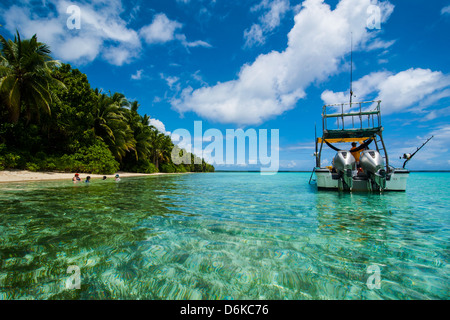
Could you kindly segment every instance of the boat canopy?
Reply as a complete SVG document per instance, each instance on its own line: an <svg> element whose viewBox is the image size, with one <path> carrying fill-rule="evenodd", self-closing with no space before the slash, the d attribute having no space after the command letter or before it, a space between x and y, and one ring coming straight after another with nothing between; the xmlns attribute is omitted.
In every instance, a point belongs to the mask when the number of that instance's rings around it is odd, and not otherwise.
<svg viewBox="0 0 450 320"><path fill-rule="evenodd" d="M356 142L363 143L367 140L372 138L370 137L363 137L361 138L328 138L324 139L324 142L333 143L347 143ZM319 137L317 143L322 143L322 138Z"/></svg>

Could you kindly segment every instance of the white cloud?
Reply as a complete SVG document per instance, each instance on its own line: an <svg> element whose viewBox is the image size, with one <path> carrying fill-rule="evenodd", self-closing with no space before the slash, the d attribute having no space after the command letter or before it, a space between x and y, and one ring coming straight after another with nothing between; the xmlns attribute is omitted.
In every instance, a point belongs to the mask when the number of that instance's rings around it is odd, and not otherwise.
<svg viewBox="0 0 450 320"><path fill-rule="evenodd" d="M174 40L175 38L175 31L182 28L182 24L176 21L170 20L164 13L156 14L151 24L144 27L140 30L140 34L144 39L148 43L162 43Z"/></svg>
<svg viewBox="0 0 450 320"><path fill-rule="evenodd" d="M199 47L211 47L210 43L200 40L192 41L188 41L185 35L181 33L177 33L178 29L182 29L183 25L176 21L169 19L164 13L156 14L151 24L143 27L140 31L140 34L148 44L152 44L165 43L170 41L177 40L186 48Z"/></svg>
<svg viewBox="0 0 450 320"><path fill-rule="evenodd" d="M151 118L149 121L149 125L153 126L159 131L162 133L167 134L171 134L167 132L165 126L161 120Z"/></svg>
<svg viewBox="0 0 450 320"><path fill-rule="evenodd" d="M45 36L42 38L38 32L38 40L49 44L54 55L64 61L83 62L88 62L92 61L100 54L101 48L103 43L101 39L96 37L89 38L83 37L73 37L65 39L63 43L60 47L53 45L55 39L50 39L46 40Z"/></svg>
<svg viewBox="0 0 450 320"><path fill-rule="evenodd" d="M264 29L269 30L269 31L273 30L280 25L281 20L285 13L290 9L290 5L289 0L273 0L271 1L267 0L263 0L259 6L269 9L260 19Z"/></svg>
<svg viewBox="0 0 450 320"><path fill-rule="evenodd" d="M441 13L442 15L446 14L450 14L450 5L447 6L443 8L442 7Z"/></svg>
<svg viewBox="0 0 450 320"><path fill-rule="evenodd" d="M287 170L297 168L299 167L299 161L291 160L281 160L280 163L280 168L283 169Z"/></svg>
<svg viewBox="0 0 450 320"><path fill-rule="evenodd" d="M437 94L450 86L450 77L445 75L440 72L433 72L428 69L408 69L410 70L403 71L389 77L379 85L379 94L377 98L384 101L387 105L385 114L403 111L414 110L420 109L429 105L421 105L420 103L431 96ZM418 103L417 107L410 108Z"/></svg>
<svg viewBox="0 0 450 320"><path fill-rule="evenodd" d="M137 69L136 74L131 75L131 79L136 80L140 80L142 78L143 70L141 69L139 70L138 71Z"/></svg>
<svg viewBox="0 0 450 320"><path fill-rule="evenodd" d="M253 63L242 66L237 79L232 80L211 86L206 86L196 89L189 87L185 88L178 97L171 101L173 108L181 113L192 111L205 118L224 123L233 123L241 125L259 124L282 113L295 107L296 103L305 96L305 89L314 82L321 81L338 72L343 58L350 50L350 32L352 32L354 44L361 46L369 46L374 37L366 27L367 19L366 10L371 0L341 0L334 10L320 0L306 0L295 17L295 24L288 35L288 46L283 52L274 51L258 56ZM389 14L383 14L384 19L388 19ZM392 5L386 7L392 9Z"/></svg>
<svg viewBox="0 0 450 320"><path fill-rule="evenodd" d="M155 96L152 102L154 103L158 103L162 101L162 98L158 96Z"/></svg>
<svg viewBox="0 0 450 320"><path fill-rule="evenodd" d="M191 42L187 41L186 36L183 34L177 34L176 37L176 39L180 41L184 47L188 48L191 47L202 47L211 48L212 46L208 43L204 41L200 40L192 41Z"/></svg>
<svg viewBox="0 0 450 320"><path fill-rule="evenodd" d="M392 46L395 42L395 40L388 41L384 41L379 39L376 39L365 48L368 50L386 49Z"/></svg>
<svg viewBox="0 0 450 320"><path fill-rule="evenodd" d="M71 15L66 9L74 3L64 0L49 0L47 5L36 10L28 0L17 0L15 4L0 12L0 19L4 21L4 27L13 35L17 28L22 36L28 38L37 33L38 40L49 45L55 58L68 62L79 63L89 63L100 57L111 64L120 66L131 62L139 56L142 46L141 39L150 44L163 43L174 40L180 41L185 48L197 47L212 47L206 42L201 40L193 41L187 41L185 35L176 32L183 27L181 23L169 19L163 13L155 15L153 22L139 31L133 30L121 16L124 12L121 0L99 1L76 3L80 10L80 29L69 29L66 22ZM135 7L129 15L129 21L133 20L139 8Z"/></svg>
<svg viewBox="0 0 450 320"><path fill-rule="evenodd" d="M203 85L207 85L207 83L205 82L200 74L200 70L197 70L196 72L191 75L193 79L197 81L198 82Z"/></svg>
<svg viewBox="0 0 450 320"><path fill-rule="evenodd" d="M314 147L314 143L298 143L298 144L280 148L280 150L289 151L306 150L314 150L315 146Z"/></svg>
<svg viewBox="0 0 450 320"><path fill-rule="evenodd" d="M80 8L81 28L71 30L67 28L67 20L70 16L67 12L67 8L73 3L63 0L50 0L49 2L55 7L56 11L48 10L40 15L32 8L27 7L28 2L18 2L0 14L5 22L5 28L13 34L17 28L23 36L30 37L37 33L39 41L44 42L50 46L54 56L65 61L87 63L92 61L101 55L111 64L120 65L130 62L138 53L141 45L137 32L128 28L126 23L119 15L124 11L119 0L105 2L100 1L90 4L76 4Z"/></svg>
<svg viewBox="0 0 450 320"><path fill-rule="evenodd" d="M385 71L372 73L354 82L353 89L358 101L367 100L382 100L382 111L384 115L400 112L424 112L424 110L435 102L446 97L450 97L450 76L445 75L441 72L418 68L412 68L395 74ZM327 90L323 92L321 97L325 104L331 104L347 102L349 98L348 93L344 92L334 92ZM429 119L434 118L430 114Z"/></svg>
<svg viewBox="0 0 450 320"><path fill-rule="evenodd" d="M407 168L432 170L437 169L449 169L450 154L449 150L450 140L450 125L444 125L435 128L427 133L426 135L415 137L406 141L402 141L401 143L395 143L393 147L389 146L389 150L395 150L396 154L401 155L414 152L423 143L432 136L434 137L410 160L406 166ZM391 163L397 166L401 166L405 160L392 157Z"/></svg>
<svg viewBox="0 0 450 320"><path fill-rule="evenodd" d="M248 29L244 31L245 47L251 47L255 45L260 45L265 43L265 38L267 33L272 31L280 25L282 19L288 10L290 10L290 5L289 0L263 0L257 5L250 10L255 12L262 10L266 12L259 18L260 24L253 24L249 30Z"/></svg>
<svg viewBox="0 0 450 320"><path fill-rule="evenodd" d="M135 58L135 55L131 49L127 46L119 45L121 46L113 47L104 47L103 50L103 57L110 63L114 65L120 66L124 64L129 63L134 56Z"/></svg>
<svg viewBox="0 0 450 320"><path fill-rule="evenodd" d="M449 113L450 115L450 106L442 109L436 110L432 110L425 116L427 117L422 118L422 121L426 121L433 120L437 118L447 116ZM449 95L450 97L450 92Z"/></svg>
<svg viewBox="0 0 450 320"><path fill-rule="evenodd" d="M160 75L161 79L165 80L167 84L170 88L170 89L174 89L174 85L180 80L180 78L175 76L165 76L165 75L161 73Z"/></svg>
<svg viewBox="0 0 450 320"><path fill-rule="evenodd" d="M375 72L365 76L358 80L353 83L353 90L356 100L364 100L369 95L374 92L378 90L378 86L390 76L391 76L391 72L383 71L381 72ZM328 90L326 90L322 93L321 98L325 104L332 104L345 103L349 101L349 92L335 92Z"/></svg>
<svg viewBox="0 0 450 320"><path fill-rule="evenodd" d="M265 43L265 36L263 35L263 31L260 25L258 24L253 24L251 28L249 30L245 30L244 33L244 37L246 41L245 43L245 47L252 47L255 45L260 45Z"/></svg>
<svg viewBox="0 0 450 320"><path fill-rule="evenodd" d="M435 129L430 133L434 138L429 142L430 144L430 149L433 150L440 150L446 153L449 149L450 141L450 125L444 125ZM425 138L423 139L427 138L429 137L423 137ZM448 158L448 154L447 157Z"/></svg>

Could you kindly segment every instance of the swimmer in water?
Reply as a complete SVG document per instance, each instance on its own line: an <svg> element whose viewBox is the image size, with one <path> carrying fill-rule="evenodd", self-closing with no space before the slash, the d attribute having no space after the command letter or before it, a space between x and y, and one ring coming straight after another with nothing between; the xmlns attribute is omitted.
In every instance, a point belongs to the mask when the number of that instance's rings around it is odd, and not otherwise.
<svg viewBox="0 0 450 320"><path fill-rule="evenodd" d="M72 179L73 182L75 183L79 181L81 181L81 180L78 173L76 173Z"/></svg>

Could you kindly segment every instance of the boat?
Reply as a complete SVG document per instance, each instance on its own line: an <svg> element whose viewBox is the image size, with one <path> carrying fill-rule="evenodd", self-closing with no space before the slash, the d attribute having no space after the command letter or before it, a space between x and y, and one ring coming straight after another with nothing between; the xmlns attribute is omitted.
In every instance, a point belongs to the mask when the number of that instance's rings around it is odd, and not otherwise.
<svg viewBox="0 0 450 320"><path fill-rule="evenodd" d="M349 103L345 103L324 105L322 111L322 137L315 137L315 152L316 164L309 180L310 185L314 174L318 190L325 189L355 192L386 191L406 191L407 182L410 172L405 165L433 136L424 143L413 153L403 154L404 163L402 168L396 168L390 165L389 158L383 136L384 129L381 123L381 100L374 101L352 102L353 94L352 84L353 70L353 42L351 39L350 90L350 96ZM322 152L325 144L336 152L331 166L322 166ZM335 146L336 143L355 143L352 148L340 149Z"/></svg>
<svg viewBox="0 0 450 320"><path fill-rule="evenodd" d="M383 127L381 123L381 101L352 102L350 98L350 103L324 105L322 113L322 136L315 138L315 151L316 164L311 175L310 184L314 173L318 190L326 189L355 192L386 191L405 191L410 171L404 168L396 168L390 165L389 158L383 136ZM322 166L322 153L325 145L337 152L331 166ZM350 149L340 149L334 145L338 143L346 143L348 147L352 143L360 144Z"/></svg>

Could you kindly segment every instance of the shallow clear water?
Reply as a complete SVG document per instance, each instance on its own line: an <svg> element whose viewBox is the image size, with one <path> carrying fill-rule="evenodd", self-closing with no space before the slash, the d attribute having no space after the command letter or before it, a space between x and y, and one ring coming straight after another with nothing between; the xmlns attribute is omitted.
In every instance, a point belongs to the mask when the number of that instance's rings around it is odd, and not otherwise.
<svg viewBox="0 0 450 320"><path fill-rule="evenodd" d="M450 198L450 173L411 173L406 193L356 194L318 191L308 184L310 173L282 173L272 176L262 176L258 173L216 173L126 178L119 182L94 180L88 185L66 181L0 184L0 299L449 299L449 276ZM81 290L66 289L67 268L73 264L80 268ZM376 274L382 287L370 289L367 283L374 284ZM368 273L368 268L375 265L380 269L378 274Z"/></svg>

